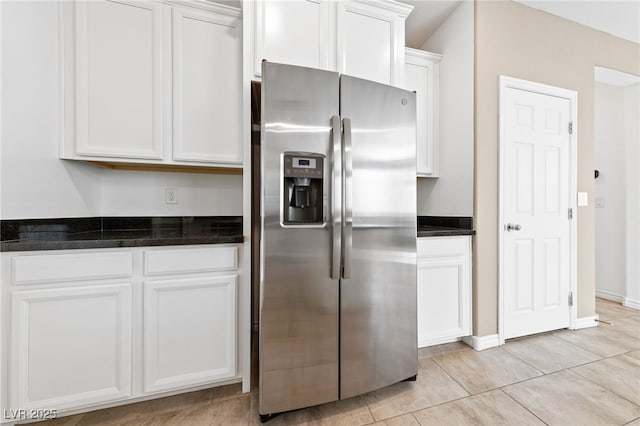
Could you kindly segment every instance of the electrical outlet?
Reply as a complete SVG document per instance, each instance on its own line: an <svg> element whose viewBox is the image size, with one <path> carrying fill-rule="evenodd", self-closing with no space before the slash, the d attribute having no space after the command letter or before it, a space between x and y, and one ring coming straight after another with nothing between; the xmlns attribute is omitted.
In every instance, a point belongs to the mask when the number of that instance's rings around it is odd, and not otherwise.
<svg viewBox="0 0 640 426"><path fill-rule="evenodd" d="M178 189L175 187L169 187L165 188L165 204L178 204Z"/></svg>

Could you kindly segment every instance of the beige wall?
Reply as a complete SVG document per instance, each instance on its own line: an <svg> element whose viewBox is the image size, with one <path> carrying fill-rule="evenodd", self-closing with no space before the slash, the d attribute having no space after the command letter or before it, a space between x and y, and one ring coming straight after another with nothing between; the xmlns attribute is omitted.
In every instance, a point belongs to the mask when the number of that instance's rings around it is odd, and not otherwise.
<svg viewBox="0 0 640 426"><path fill-rule="evenodd" d="M498 96L499 74L571 89L578 92L578 191L589 192L590 206L578 208L578 221L578 318L595 315L594 232L594 211L593 207L594 185L593 175L594 161L594 65L600 65L640 76L640 45L580 25L511 1L476 1L475 18L475 129L475 188L474 215L477 234L474 240L473 278L474 282L474 336L486 336L497 332L498 292Z"/></svg>

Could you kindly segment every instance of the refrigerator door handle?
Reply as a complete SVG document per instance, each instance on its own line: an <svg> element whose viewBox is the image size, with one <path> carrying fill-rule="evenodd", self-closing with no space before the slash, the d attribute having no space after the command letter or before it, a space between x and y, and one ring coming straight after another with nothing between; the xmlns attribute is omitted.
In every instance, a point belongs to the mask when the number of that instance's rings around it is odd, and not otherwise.
<svg viewBox="0 0 640 426"><path fill-rule="evenodd" d="M331 215L332 237L332 252L331 279L339 279L341 270L341 243L342 221L342 136L340 116L334 116L331 118L332 134L332 145L331 193Z"/></svg>
<svg viewBox="0 0 640 426"><path fill-rule="evenodd" d="M351 274L352 242L353 202L352 182L353 178L352 149L352 132L351 121L348 117L343 119L344 149L343 153L344 157L344 177L343 181L344 189L344 222L343 245L344 249L343 256L343 269L342 278L350 278Z"/></svg>

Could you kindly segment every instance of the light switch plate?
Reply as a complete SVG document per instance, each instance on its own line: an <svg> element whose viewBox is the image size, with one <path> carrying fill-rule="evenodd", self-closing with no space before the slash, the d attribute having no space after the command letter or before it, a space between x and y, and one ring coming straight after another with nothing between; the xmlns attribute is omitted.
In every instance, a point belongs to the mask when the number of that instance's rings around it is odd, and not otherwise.
<svg viewBox="0 0 640 426"><path fill-rule="evenodd" d="M604 197L595 197L594 202L594 206L597 208L604 208Z"/></svg>
<svg viewBox="0 0 640 426"><path fill-rule="evenodd" d="M588 206L588 193L586 192L578 192L577 197L577 203L579 207L583 207Z"/></svg>

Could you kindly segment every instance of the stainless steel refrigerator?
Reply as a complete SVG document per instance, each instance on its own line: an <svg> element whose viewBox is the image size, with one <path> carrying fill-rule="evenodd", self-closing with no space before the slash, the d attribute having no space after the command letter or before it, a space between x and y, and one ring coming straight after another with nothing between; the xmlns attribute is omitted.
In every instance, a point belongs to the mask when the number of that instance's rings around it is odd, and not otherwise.
<svg viewBox="0 0 640 426"><path fill-rule="evenodd" d="M401 89L328 71L263 62L261 93L260 154L260 255L259 412L264 421L277 413L356 396L416 376L417 370L416 265L416 201L415 94Z"/></svg>

